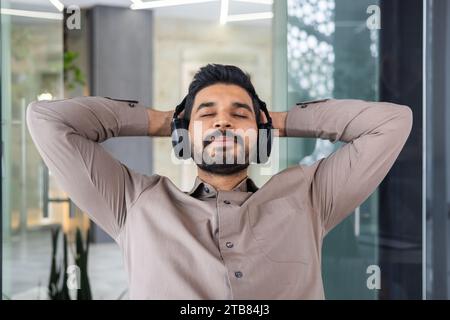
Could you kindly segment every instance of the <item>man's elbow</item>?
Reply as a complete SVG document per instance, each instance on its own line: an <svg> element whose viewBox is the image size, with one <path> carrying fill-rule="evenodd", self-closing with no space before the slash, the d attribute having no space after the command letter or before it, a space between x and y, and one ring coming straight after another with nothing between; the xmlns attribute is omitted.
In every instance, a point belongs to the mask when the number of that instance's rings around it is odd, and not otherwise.
<svg viewBox="0 0 450 320"><path fill-rule="evenodd" d="M399 111L399 126L401 130L406 136L406 138L409 136L412 130L413 122L413 114L412 109L408 106L404 105L400 105L399 107L398 105Z"/></svg>
<svg viewBox="0 0 450 320"><path fill-rule="evenodd" d="M413 120L413 114L412 110L409 106L403 105L395 105L395 115L390 122L385 124L389 128L387 132L389 135L388 141L394 143L403 147L409 137L412 130Z"/></svg>
<svg viewBox="0 0 450 320"><path fill-rule="evenodd" d="M48 127L47 120L51 119L51 115L45 110L45 101L34 101L29 103L26 109L26 123L29 131L32 136L39 135L39 131L41 131L47 127Z"/></svg>
<svg viewBox="0 0 450 320"><path fill-rule="evenodd" d="M30 130L35 127L36 120L38 119L38 114L37 110L39 101L34 101L30 103L29 103L26 109L26 123L29 129Z"/></svg>

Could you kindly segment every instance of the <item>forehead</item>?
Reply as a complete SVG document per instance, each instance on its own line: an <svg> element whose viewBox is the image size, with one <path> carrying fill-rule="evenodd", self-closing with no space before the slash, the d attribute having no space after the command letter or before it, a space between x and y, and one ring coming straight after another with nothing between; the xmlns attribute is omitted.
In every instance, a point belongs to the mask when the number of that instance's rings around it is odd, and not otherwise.
<svg viewBox="0 0 450 320"><path fill-rule="evenodd" d="M204 88L197 93L194 100L194 105L196 108L199 104L207 102L217 102L215 103L224 102L236 102L245 103L252 107L252 100L250 96L246 90L239 86L230 84L215 84Z"/></svg>

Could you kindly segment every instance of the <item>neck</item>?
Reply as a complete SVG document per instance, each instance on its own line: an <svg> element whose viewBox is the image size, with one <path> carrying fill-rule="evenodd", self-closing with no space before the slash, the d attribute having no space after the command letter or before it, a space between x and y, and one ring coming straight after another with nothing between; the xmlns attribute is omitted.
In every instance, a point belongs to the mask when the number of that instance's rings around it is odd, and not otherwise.
<svg viewBox="0 0 450 320"><path fill-rule="evenodd" d="M207 171L198 168L198 177L204 181L211 185L218 190L230 191L236 186L243 180L247 177L247 171L246 169L230 175L217 175Z"/></svg>

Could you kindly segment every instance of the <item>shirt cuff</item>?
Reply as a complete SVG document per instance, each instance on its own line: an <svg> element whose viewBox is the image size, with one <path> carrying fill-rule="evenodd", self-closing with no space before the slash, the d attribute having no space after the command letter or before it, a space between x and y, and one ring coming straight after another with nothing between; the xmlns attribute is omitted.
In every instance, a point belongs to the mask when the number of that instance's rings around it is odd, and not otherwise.
<svg viewBox="0 0 450 320"><path fill-rule="evenodd" d="M126 104L124 104L123 108L119 109L119 118L118 116L120 127L119 136L148 136L149 121L147 109L144 105L138 103L133 106L135 107L130 107Z"/></svg>
<svg viewBox="0 0 450 320"><path fill-rule="evenodd" d="M321 105L325 104L334 99L322 99L324 100L319 100L300 103L297 104L290 109L287 114L285 128L285 132L287 137L294 137L317 138L318 136L317 132L318 130L316 120L315 118L316 112L315 113L316 108L320 108Z"/></svg>

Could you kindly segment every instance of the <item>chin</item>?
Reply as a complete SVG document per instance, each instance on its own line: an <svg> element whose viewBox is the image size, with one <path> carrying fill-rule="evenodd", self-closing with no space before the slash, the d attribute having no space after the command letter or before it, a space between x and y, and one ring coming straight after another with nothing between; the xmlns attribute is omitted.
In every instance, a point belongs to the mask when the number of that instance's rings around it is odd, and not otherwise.
<svg viewBox="0 0 450 320"><path fill-rule="evenodd" d="M201 169L208 172L219 175L231 175L242 171L247 169L249 165L249 163L239 164L207 164L204 163L196 165Z"/></svg>

